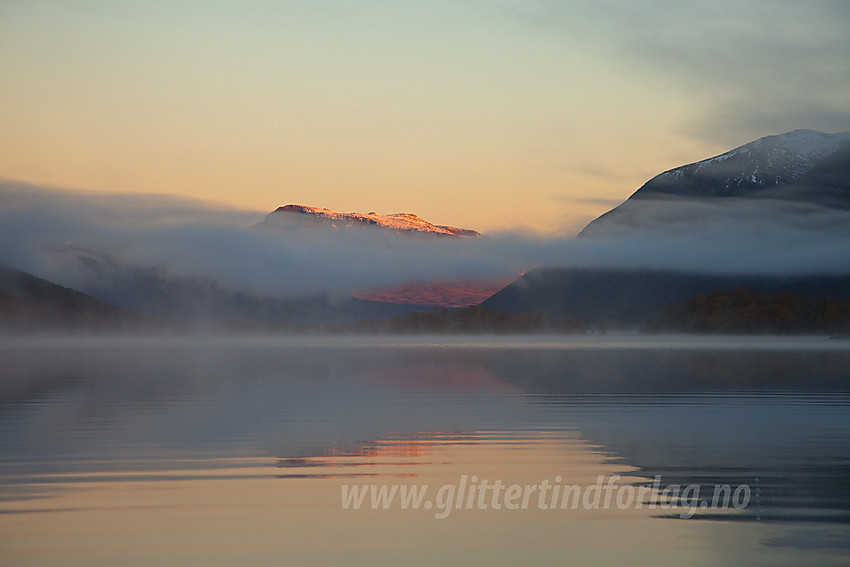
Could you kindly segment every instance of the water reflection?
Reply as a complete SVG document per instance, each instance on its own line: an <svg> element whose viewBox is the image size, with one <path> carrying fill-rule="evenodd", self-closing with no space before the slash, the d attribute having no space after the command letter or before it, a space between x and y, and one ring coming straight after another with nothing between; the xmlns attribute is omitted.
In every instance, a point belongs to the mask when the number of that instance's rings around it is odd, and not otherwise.
<svg viewBox="0 0 850 567"><path fill-rule="evenodd" d="M286 540L307 559L321 547L318 521L343 542L323 555L374 560L361 542L380 547L373 532L384 529L405 543L397 551L410 554L437 537L459 542L427 514L358 516L361 544L344 536L353 521L338 508L341 482L424 482L436 486L472 474L519 483L537 483L546 478L592 484L599 475L620 475L625 483L648 484L659 474L666 484L697 485L709 500L716 485L750 486L753 498L745 511L694 510L694 518L751 521L747 541L739 544L762 560L776 550L817 548L826 562L847 557L846 537L840 535L850 519L850 346L846 342L810 339L767 340L600 338L548 339L539 340L415 341L377 339L223 339L152 343L0 344L0 496L1 550L26 554L12 537L33 538L35 524L19 521L22 516L48 516L54 537L72 538L71 522L99 530L110 510L139 529L138 510L173 521L190 516L201 523L182 551L202 545L214 532L223 538L225 556L251 541L268 548L269 526L237 522L255 514L301 534ZM485 514L477 510L456 516L473 549L494 545L493 562L507 564L506 541L520 546L520 534L539 543L537 558L588 558L611 565L628 559L634 547L608 553L604 531L627 526L625 539L653 557L633 536L696 534L709 550L720 541L739 541L742 535L722 522L663 522L657 518L680 518L676 512L640 510L614 515L584 510L560 516ZM199 509L222 518L220 526L203 525ZM565 539L558 530L568 526L587 540ZM420 543L398 532L405 527L421 531ZM135 548L129 534L123 532L121 554ZM461 545L446 560L462 561L468 548ZM601 513L602 524L587 524ZM262 493L277 495L268 503ZM100 539L89 544L111 546Z"/></svg>

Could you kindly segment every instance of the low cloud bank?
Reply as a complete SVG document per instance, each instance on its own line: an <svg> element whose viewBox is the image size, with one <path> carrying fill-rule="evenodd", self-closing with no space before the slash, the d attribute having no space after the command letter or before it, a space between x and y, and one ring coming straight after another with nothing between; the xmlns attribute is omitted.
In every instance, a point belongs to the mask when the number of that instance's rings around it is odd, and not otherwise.
<svg viewBox="0 0 850 567"><path fill-rule="evenodd" d="M499 233L472 239L410 237L368 228L337 231L306 228L263 230L255 227L268 213L218 207L201 202L160 195L112 195L67 191L3 181L0 185L0 262L84 291L103 270L150 269L169 277L210 278L230 288L264 294L295 296L322 292L347 293L414 280L506 277L535 266L655 268L706 272L778 274L825 273L850 273L850 212L791 202L730 200L707 203L655 202L605 235L591 238L549 238L528 233Z"/></svg>

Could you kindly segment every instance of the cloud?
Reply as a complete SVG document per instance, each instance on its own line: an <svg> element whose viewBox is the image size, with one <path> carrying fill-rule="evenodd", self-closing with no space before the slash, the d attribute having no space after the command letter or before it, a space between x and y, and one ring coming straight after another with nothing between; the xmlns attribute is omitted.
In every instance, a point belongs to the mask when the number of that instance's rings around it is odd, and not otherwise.
<svg viewBox="0 0 850 567"><path fill-rule="evenodd" d="M541 239L535 243L533 252L542 264L587 267L644 268L739 274L850 274L850 210L823 206L812 202L766 198L680 199L671 196L667 198L629 200L577 239L563 238ZM505 251L517 244L516 235L505 234L494 237ZM530 241L524 239L522 246L530 246Z"/></svg>
<svg viewBox="0 0 850 567"><path fill-rule="evenodd" d="M389 232L364 228L336 232L295 227L290 230L259 230L254 226L264 218L265 212L233 210L166 196L110 195L64 191L6 182L0 184L0 262L84 291L99 283L92 280L105 270L153 269L163 277L211 279L230 289L282 296L300 296L325 292L350 293L412 280L506 277L538 265L561 266L658 268L739 273L847 273L850 269L850 212L799 203L725 200L710 203L652 202L639 216L623 223L622 234L595 238L546 237L530 233L497 233L474 239L404 237Z"/></svg>
<svg viewBox="0 0 850 567"><path fill-rule="evenodd" d="M478 276L504 276L527 264L516 258L517 267L489 252L479 255L480 242L442 238L401 238L390 232L355 228L343 231L326 231L292 227L286 230L260 230L255 227L267 213L216 208L202 202L157 195L113 195L58 190L10 182L0 184L0 261L49 279L85 290L92 275L105 268L134 269L156 268L158 274L178 278L211 278L231 288L267 294L300 295L324 292L349 292L406 280Z"/></svg>
<svg viewBox="0 0 850 567"><path fill-rule="evenodd" d="M760 105L754 101L745 101L732 98L726 99L709 106L707 115L699 117L682 125L682 130L707 140L721 144L732 143L742 143L759 132L767 134L775 134L798 129L810 129L831 132L850 131L850 109L831 102L787 97L779 92L774 92L767 96L762 96Z"/></svg>
<svg viewBox="0 0 850 567"><path fill-rule="evenodd" d="M818 1L809 3L762 1L744 3L728 0L698 3L667 0L620 2L613 0L582 4L542 0L512 6L508 13L526 25L577 40L589 51L627 62L637 77L652 83L655 89L682 93L701 107L699 116L681 126L686 132L716 144L729 145L798 128L819 129L832 132L850 129L850 102L845 94L850 90L850 35L846 34L850 20L850 5L843 2Z"/></svg>

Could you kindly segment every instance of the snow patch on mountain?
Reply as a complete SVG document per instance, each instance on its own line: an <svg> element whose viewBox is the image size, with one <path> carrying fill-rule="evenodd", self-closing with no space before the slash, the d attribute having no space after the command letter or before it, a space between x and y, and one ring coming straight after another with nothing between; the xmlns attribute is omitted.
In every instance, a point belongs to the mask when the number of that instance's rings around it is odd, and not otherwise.
<svg viewBox="0 0 850 567"><path fill-rule="evenodd" d="M757 188L788 183L809 171L821 160L831 155L850 142L850 132L831 134L810 130L795 130L784 134L764 137L714 157L670 170L659 175L657 179L661 180L666 177L707 177L717 182L717 188L710 193L724 194L734 192L735 188ZM657 189L648 183L645 193Z"/></svg>
<svg viewBox="0 0 850 567"><path fill-rule="evenodd" d="M669 170L650 179L623 203L594 220L580 232L578 236L633 235L638 229L654 232L681 228L686 231L693 229L695 224L716 223L725 224L741 201L754 201L747 209L751 214L772 216L792 227L801 219L800 206L824 207L828 209L850 210L850 190L847 174L850 169L850 132L832 134L810 130L796 130L783 134L764 137L717 156ZM732 211L718 205L727 198L733 198Z"/></svg>
<svg viewBox="0 0 850 567"><path fill-rule="evenodd" d="M294 204L290 204L279 208L267 216L263 224L275 224L279 221L295 221L302 225L328 225L334 228L342 228L361 225L372 226L396 231L402 233L425 234L458 237L472 237L479 236L478 232L474 230L454 227L445 225L435 225L411 213L397 213L385 215L374 212L364 213L344 213L325 208L314 207Z"/></svg>

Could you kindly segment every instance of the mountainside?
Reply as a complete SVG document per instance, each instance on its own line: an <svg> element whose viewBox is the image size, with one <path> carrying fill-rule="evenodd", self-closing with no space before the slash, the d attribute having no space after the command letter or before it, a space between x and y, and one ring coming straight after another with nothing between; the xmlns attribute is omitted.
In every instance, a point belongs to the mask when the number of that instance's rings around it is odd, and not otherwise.
<svg viewBox="0 0 850 567"><path fill-rule="evenodd" d="M435 225L411 213L399 213L384 215L373 212L365 213L342 213L329 209L290 204L279 208L267 216L259 225L264 228L280 228L288 225L303 226L322 226L340 229L362 226L372 227L395 231L399 233L459 237L472 237L479 236L478 231L442 225Z"/></svg>
<svg viewBox="0 0 850 567"><path fill-rule="evenodd" d="M730 291L715 291L706 295L698 294L682 305L668 307L657 317L649 321L645 328L653 332L693 332L781 334L827 332L834 335L846 334L850 327L850 299L824 298L796 295L785 292L777 294L765 293L743 288L737 288Z"/></svg>
<svg viewBox="0 0 850 567"><path fill-rule="evenodd" d="M590 223L578 236L587 242L597 237L607 248L627 244L637 257L632 265L672 265L666 269L587 268L545 267L536 269L480 304L492 310L525 313L539 311L552 316L580 317L588 324L603 322L614 326L634 328L659 315L665 307L682 305L696 295L742 287L769 294L789 293L812 298L850 298L850 267L820 262L824 268L798 268L806 255L828 257L836 249L845 249L850 237L850 133L830 134L801 129L782 135L765 137L715 157L667 171L651 179L622 204ZM773 266L765 272L777 274L777 266L788 266L792 254L798 263L795 275L760 275L757 266ZM793 247L804 244L805 255Z"/></svg>
<svg viewBox="0 0 850 567"><path fill-rule="evenodd" d="M678 205L702 201L714 201L718 199L794 201L838 209L850 209L850 132L831 134L809 130L796 130L782 135L764 137L720 155L664 172L652 178L622 204L594 220L579 233L579 237L596 236L607 236L621 227L652 229L653 211L657 211L659 202L668 202L667 214L674 214Z"/></svg>
<svg viewBox="0 0 850 567"><path fill-rule="evenodd" d="M83 289L92 296L125 309L159 318L168 318L184 328L197 330L230 328L235 329L283 328L304 325L341 325L367 320L377 320L404 315L414 309L410 306L389 304L318 292L296 296L264 294L229 287L214 279L205 277L175 276L158 267L127 267L112 259L88 255L84 265L89 275L88 282Z"/></svg>
<svg viewBox="0 0 850 567"><path fill-rule="evenodd" d="M764 137L720 155L662 173L648 182L634 194L633 198L644 198L659 194L670 194L689 197L754 197L761 190L788 184L815 168L824 160L850 144L850 132L831 134L809 130L797 130L784 134Z"/></svg>
<svg viewBox="0 0 850 567"><path fill-rule="evenodd" d="M493 280L488 279L438 280L427 282L406 282L393 286L354 293L353 296L358 299L384 303L431 307L455 308L476 305L485 300L512 282L514 280L501 278Z"/></svg>
<svg viewBox="0 0 850 567"><path fill-rule="evenodd" d="M549 316L581 318L588 325L604 323L608 326L634 328L659 315L666 307L684 304L698 294L708 294L715 290L730 290L738 288L757 289L765 293L790 293L806 297L850 299L850 276L796 275L792 276L724 275L680 272L664 270L593 269L571 268L538 268L485 301L480 305L492 310L519 314L539 311Z"/></svg>
<svg viewBox="0 0 850 567"><path fill-rule="evenodd" d="M293 276L300 288L293 290L284 285L276 289L266 286L246 286L209 275L194 274L181 263L129 261L120 253L87 244L81 245L69 239L70 245L51 249L50 256L58 275L70 274L65 282L104 302L135 312L155 317L166 317L185 328L284 328L307 325L342 325L401 316L414 310L442 306L463 306L478 303L508 283L496 286L492 281L462 281L420 282L362 290L353 296L343 292L328 292L317 280L317 287L308 289ZM272 212L261 222L249 228L283 235L288 248L297 253L268 260L280 272L299 274L306 259L314 273L323 266L331 266L321 277L333 277L333 257L340 263L355 261L351 253L356 251L363 273L383 252L402 240L418 249L438 243L429 237L462 239L479 236L475 230L432 224L413 214L402 213L390 215L347 213L297 205L287 205ZM343 264L339 279L352 277ZM325 263L309 263L317 254ZM267 245L267 238L255 239L261 245ZM221 258L223 263L234 263L234 258ZM272 247L256 251L260 257L264 250L276 250ZM422 240L407 240L411 236L421 236ZM347 246L339 246L341 238ZM253 249L242 253L254 254Z"/></svg>
<svg viewBox="0 0 850 567"><path fill-rule="evenodd" d="M0 331L110 330L135 330L152 329L162 325L161 321L118 308L75 290L52 283L25 272L0 264Z"/></svg>
<svg viewBox="0 0 850 567"><path fill-rule="evenodd" d="M259 224L258 228L284 231L295 228L307 228L326 229L343 232L359 228L374 229L388 235L458 238L473 238L481 235L475 230L431 223L412 213L399 213L384 215L374 212L364 213L344 213L324 208L290 204L274 210ZM353 294L354 299L373 303L424 308L439 307L464 307L477 304L508 284L509 280L456 280L410 281L379 288L361 290Z"/></svg>

